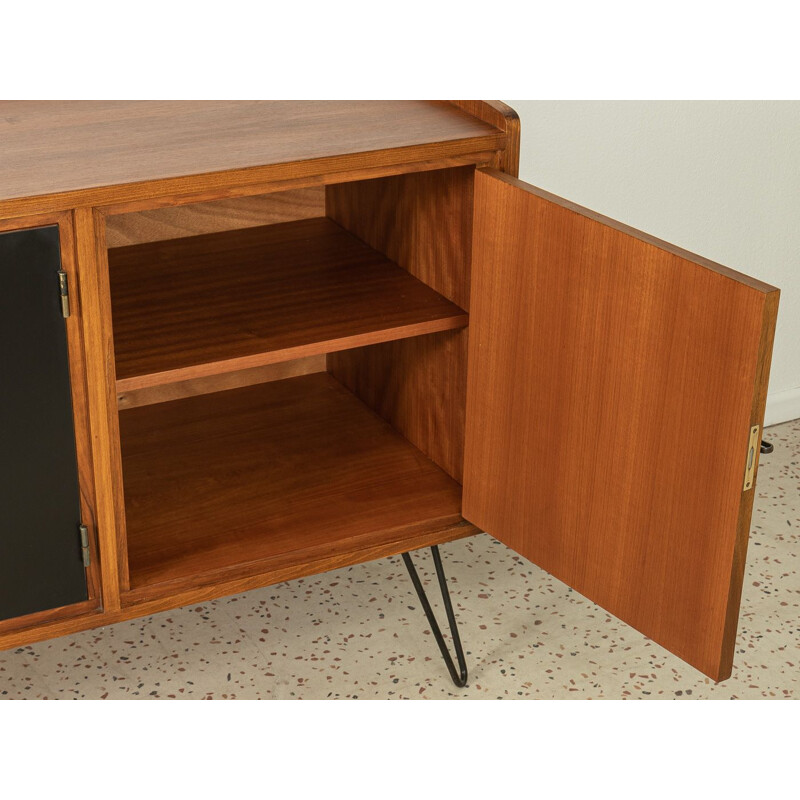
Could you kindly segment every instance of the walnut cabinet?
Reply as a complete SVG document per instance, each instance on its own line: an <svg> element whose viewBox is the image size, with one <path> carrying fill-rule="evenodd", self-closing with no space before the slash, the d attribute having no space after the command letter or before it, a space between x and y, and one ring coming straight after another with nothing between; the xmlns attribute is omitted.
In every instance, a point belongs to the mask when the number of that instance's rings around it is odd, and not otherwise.
<svg viewBox="0 0 800 800"><path fill-rule="evenodd" d="M3 102L0 117L0 388L0 496L0 647L6 648L486 531L717 681L731 674L778 295L774 288L518 181L519 121L501 102Z"/></svg>

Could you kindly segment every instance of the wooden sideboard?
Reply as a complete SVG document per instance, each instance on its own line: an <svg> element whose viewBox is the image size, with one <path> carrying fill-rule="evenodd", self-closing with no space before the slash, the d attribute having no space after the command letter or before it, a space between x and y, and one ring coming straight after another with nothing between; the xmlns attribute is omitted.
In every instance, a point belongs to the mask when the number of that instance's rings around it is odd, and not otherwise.
<svg viewBox="0 0 800 800"><path fill-rule="evenodd" d="M512 110L497 102L342 102L5 102L0 105L0 434L0 499L0 647L8 648L486 531L716 680L731 673L778 297L778 290L518 181L519 121Z"/></svg>

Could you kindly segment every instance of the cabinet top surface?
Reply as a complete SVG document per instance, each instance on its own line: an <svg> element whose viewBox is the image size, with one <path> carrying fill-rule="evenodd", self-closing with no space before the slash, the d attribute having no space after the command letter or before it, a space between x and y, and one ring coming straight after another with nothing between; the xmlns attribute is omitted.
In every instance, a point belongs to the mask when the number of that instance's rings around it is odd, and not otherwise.
<svg viewBox="0 0 800 800"><path fill-rule="evenodd" d="M0 106L0 202L213 173L367 154L357 165L342 161L341 168L369 167L379 154L406 148L394 157L396 163L446 157L504 147L504 133L447 103L420 101L1 101Z"/></svg>

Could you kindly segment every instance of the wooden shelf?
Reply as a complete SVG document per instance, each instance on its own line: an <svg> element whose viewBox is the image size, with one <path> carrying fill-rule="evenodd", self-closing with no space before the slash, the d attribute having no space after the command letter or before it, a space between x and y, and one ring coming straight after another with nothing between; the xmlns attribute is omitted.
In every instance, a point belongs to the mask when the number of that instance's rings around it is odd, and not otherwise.
<svg viewBox="0 0 800 800"><path fill-rule="evenodd" d="M318 560L445 529L461 523L461 487L326 372L266 384L120 411L120 427L131 590L166 584L169 591L295 564Z"/></svg>
<svg viewBox="0 0 800 800"><path fill-rule="evenodd" d="M122 392L218 374L465 326L469 319L467 313L325 217L268 226L109 249L109 262L118 392Z"/></svg>

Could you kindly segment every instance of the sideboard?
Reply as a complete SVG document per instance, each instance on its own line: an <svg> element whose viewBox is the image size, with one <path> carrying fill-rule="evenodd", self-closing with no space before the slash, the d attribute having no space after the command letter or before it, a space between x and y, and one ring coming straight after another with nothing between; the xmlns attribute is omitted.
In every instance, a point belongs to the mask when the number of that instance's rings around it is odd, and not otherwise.
<svg viewBox="0 0 800 800"><path fill-rule="evenodd" d="M0 647L9 648L314 573L428 547L484 530L717 681L731 674L779 290L517 180L520 124L513 110L498 102L146 102L3 102L0 106L0 498Z"/></svg>

